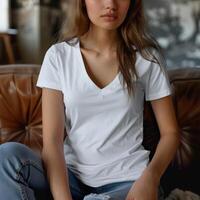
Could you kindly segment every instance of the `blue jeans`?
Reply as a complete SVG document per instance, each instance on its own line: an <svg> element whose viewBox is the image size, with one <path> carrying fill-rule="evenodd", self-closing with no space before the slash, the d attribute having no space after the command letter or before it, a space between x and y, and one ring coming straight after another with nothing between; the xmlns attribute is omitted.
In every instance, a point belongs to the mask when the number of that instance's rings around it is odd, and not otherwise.
<svg viewBox="0 0 200 200"><path fill-rule="evenodd" d="M43 166L42 160L38 155L25 145L19 143L13 142L8 142L1 145L0 146L0 200L49 200L53 199ZM113 183L98 187L91 187L84 184L68 169L68 172L70 188L73 200L121 200L125 199L128 192L133 184L132 181ZM163 194L159 188L159 192L160 200Z"/></svg>

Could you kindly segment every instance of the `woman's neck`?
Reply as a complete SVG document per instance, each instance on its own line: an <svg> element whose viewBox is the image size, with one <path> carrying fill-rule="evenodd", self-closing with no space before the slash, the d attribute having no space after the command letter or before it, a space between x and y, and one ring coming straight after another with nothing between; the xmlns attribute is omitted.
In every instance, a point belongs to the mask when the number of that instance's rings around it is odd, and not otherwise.
<svg viewBox="0 0 200 200"><path fill-rule="evenodd" d="M109 52L107 53L111 52L116 51L117 45L118 35L116 30L109 30L101 29L97 27L91 26L88 32L84 35L81 38L82 47L88 49L93 50L97 52L102 53L102 50L104 53Z"/></svg>

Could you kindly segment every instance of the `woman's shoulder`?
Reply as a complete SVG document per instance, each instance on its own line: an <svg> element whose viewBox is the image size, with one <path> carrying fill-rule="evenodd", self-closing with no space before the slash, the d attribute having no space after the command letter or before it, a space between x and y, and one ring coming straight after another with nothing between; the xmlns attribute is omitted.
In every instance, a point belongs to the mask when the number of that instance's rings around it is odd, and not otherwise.
<svg viewBox="0 0 200 200"><path fill-rule="evenodd" d="M74 49L72 48L77 48L78 46L78 41L77 41L74 39L71 40L58 42L53 44L48 48L47 52L53 53L57 55L65 55L65 57L67 53L70 53L68 52Z"/></svg>
<svg viewBox="0 0 200 200"><path fill-rule="evenodd" d="M152 68L158 68L158 70L163 66L159 65L161 64L161 59L160 55L158 51L154 49L151 49L150 52L151 54L147 57L149 58L144 57L139 51L136 51L136 62L135 66L136 72L137 72L139 77L143 76L144 74L148 73L154 69ZM156 57L157 61L155 59Z"/></svg>
<svg viewBox="0 0 200 200"><path fill-rule="evenodd" d="M148 72L151 67L152 62L149 60L143 57L141 53L138 51L136 53L136 59L135 68L137 73L139 77L143 76L146 72Z"/></svg>

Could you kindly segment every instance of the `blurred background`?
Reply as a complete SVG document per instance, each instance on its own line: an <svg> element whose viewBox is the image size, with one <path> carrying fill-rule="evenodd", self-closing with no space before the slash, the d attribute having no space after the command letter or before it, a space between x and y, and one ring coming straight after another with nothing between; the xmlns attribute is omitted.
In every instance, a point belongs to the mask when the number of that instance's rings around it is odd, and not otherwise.
<svg viewBox="0 0 200 200"><path fill-rule="evenodd" d="M0 0L0 64L15 63L30 63L41 64L46 51L51 45L57 41L62 21L63 7L66 6L65 0ZM160 44L164 51L168 69L169 68L192 67L200 67L200 0L143 0L150 31Z"/></svg>

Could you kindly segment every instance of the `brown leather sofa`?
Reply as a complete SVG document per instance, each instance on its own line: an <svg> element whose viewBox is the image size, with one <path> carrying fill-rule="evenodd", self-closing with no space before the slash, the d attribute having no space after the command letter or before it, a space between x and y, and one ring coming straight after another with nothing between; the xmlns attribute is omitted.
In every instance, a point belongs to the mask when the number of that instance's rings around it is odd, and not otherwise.
<svg viewBox="0 0 200 200"><path fill-rule="evenodd" d="M185 69L177 69L169 70L168 72L172 88L174 104L179 125L181 129L181 144L174 159L171 163L164 175L161 181L166 195L174 188L179 188L185 190L189 190L198 194L200 194L200 116L200 68L189 68ZM41 89L35 86L40 68L38 65L7 65L3 66L0 66L0 144L9 141L15 141L26 144L28 146L38 153L40 153L42 146L42 129L41 106ZM151 156L152 156L155 150L159 137L159 131L149 102L145 103L144 116L144 147L152 151Z"/></svg>

